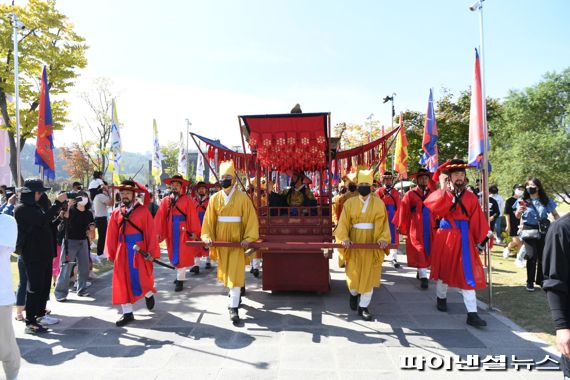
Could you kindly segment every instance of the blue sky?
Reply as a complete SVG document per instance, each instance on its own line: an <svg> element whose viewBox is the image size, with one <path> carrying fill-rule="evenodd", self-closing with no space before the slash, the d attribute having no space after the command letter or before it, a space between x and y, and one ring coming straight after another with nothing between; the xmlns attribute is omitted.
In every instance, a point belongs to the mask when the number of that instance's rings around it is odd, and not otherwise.
<svg viewBox="0 0 570 380"><path fill-rule="evenodd" d="M429 89L433 86L437 100L442 86L456 92L468 88L472 81L474 49L479 43L478 15L468 10L471 1L456 0L342 1L279 1L263 0L177 1L57 0L58 7L76 26L76 31L87 39L89 64L70 96L72 125L84 122L85 112L78 97L79 92L88 89L94 77L109 77L115 82L119 117L124 126L123 134L125 150L142 151L151 149L152 117L157 119L162 142L177 140L186 118L190 119L196 132L219 138L229 146L238 142L237 114L287 112L298 101L305 112L331 111L333 122L361 122L371 113L383 123L389 124L390 107L381 103L382 96L396 92L396 111L410 109L425 111ZM487 96L504 97L510 89L519 89L537 82L546 71L561 71L570 64L570 1L486 0L485 5L485 57ZM71 141L74 134L70 128L55 135L57 146Z"/></svg>

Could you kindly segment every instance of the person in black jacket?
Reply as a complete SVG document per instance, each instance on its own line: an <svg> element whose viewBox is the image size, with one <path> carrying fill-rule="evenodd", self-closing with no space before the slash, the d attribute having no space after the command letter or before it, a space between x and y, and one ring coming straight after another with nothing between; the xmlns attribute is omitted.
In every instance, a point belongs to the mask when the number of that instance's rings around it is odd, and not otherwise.
<svg viewBox="0 0 570 380"><path fill-rule="evenodd" d="M565 378L570 378L570 214L567 214L551 225L545 238L545 243L543 255L543 273L544 277L543 288L546 292L548 301L553 319L555 324L556 334L556 345L561 354L561 368L564 374Z"/></svg>
<svg viewBox="0 0 570 380"><path fill-rule="evenodd" d="M27 179L21 189L20 203L16 206L14 214L18 227L18 237L16 245L16 250L23 258L28 281L26 300L26 332L31 334L42 333L48 331L37 320L45 317L45 311L51 285L52 261L56 255L51 222L57 216L62 204L67 198L65 193L59 195L55 203L45 212L38 203L41 197L49 188L44 187L43 181L36 179Z"/></svg>

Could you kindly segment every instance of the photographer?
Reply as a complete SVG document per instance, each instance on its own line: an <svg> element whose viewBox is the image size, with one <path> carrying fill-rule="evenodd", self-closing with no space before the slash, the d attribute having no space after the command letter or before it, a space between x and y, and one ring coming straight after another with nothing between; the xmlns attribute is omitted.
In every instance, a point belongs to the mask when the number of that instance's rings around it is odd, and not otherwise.
<svg viewBox="0 0 570 380"><path fill-rule="evenodd" d="M28 280L26 300L26 333L32 334L43 333L48 330L40 325L38 319L45 319L49 321L50 317L45 315L47 302L51 286L52 262L55 255L51 222L59 212L62 204L67 198L66 194L59 195L55 203L45 212L38 203L43 193L48 190L40 179L27 179L21 191L20 202L15 209L14 214L18 227L18 237L16 245L16 252L22 256Z"/></svg>
<svg viewBox="0 0 570 380"><path fill-rule="evenodd" d="M522 219L523 225L521 236L526 250L527 262L527 279L526 290L530 292L534 292L534 286L535 280L538 285L542 287L543 281L542 259L545 241L545 237L550 223L548 219L548 214L552 214L555 220L559 218L554 201L548 197L539 179L532 177L526 182L524 192L522 197L516 201L513 207L516 210L515 215L517 219Z"/></svg>
<svg viewBox="0 0 570 380"><path fill-rule="evenodd" d="M64 225L63 227L65 232L62 252L60 260L60 266L61 270L56 283L56 287L54 293L57 301L62 302L66 301L69 290L69 281L73 264L76 262L78 270L77 295L81 297L89 296L87 289L87 281L89 274L89 242L88 238L92 239L95 232L95 228L93 216L89 209L90 205L88 195L83 192L77 194L76 199L69 199L68 204L68 209L64 215Z"/></svg>
<svg viewBox="0 0 570 380"><path fill-rule="evenodd" d="M109 190L106 182L103 182L103 184L94 189L90 189L90 191L93 196L93 201L94 219L97 230L98 239L97 240L97 255L102 256L104 252L106 234L108 222L108 207L113 206L113 199L109 194Z"/></svg>

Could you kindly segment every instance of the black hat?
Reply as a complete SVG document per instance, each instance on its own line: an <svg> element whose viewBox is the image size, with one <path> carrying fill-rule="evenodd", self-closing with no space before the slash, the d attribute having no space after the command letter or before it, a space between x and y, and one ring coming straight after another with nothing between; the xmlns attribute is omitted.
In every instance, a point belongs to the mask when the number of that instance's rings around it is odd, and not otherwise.
<svg viewBox="0 0 570 380"><path fill-rule="evenodd" d="M409 175L410 178L417 178L421 176L426 176L431 177L432 173L428 170L424 168L419 168L416 172Z"/></svg>
<svg viewBox="0 0 570 380"><path fill-rule="evenodd" d="M51 189L52 188L45 187L43 182L41 179L35 178L31 178L33 179L27 179L24 181L24 185L22 189L23 194L24 193L33 192L45 192Z"/></svg>
<svg viewBox="0 0 570 380"><path fill-rule="evenodd" d="M82 183L77 181L76 181L72 183L72 187L82 187Z"/></svg>
<svg viewBox="0 0 570 380"><path fill-rule="evenodd" d="M120 191L125 190L134 191L132 192L137 192L138 189L136 183L132 180L123 180L118 188L119 188Z"/></svg>
<svg viewBox="0 0 570 380"><path fill-rule="evenodd" d="M512 189L514 190L518 188L523 188L524 190L525 186L523 184L517 183L519 184L515 184Z"/></svg>

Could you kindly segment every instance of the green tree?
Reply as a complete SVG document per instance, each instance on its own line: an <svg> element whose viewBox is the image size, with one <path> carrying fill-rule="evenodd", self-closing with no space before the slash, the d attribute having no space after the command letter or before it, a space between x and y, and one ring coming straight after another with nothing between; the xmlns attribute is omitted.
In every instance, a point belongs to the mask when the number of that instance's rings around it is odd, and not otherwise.
<svg viewBox="0 0 570 380"><path fill-rule="evenodd" d="M468 155L468 144L471 96L471 89L462 91L457 98L450 92L444 89L444 94L442 98L437 101L436 112L437 127L439 136L438 143L439 160L440 164L449 159L456 158L466 159ZM501 102L497 99L487 98L487 120L489 127L489 136L492 137L493 127L501 118Z"/></svg>
<svg viewBox="0 0 570 380"><path fill-rule="evenodd" d="M504 189L509 189L516 183L524 182L530 175L539 178L549 193L559 195L565 202L570 204L570 138L570 67L559 73L547 73L539 83L524 89L510 91L504 102L502 117L491 131L491 161L493 168L491 180L497 183Z"/></svg>
<svg viewBox="0 0 570 380"><path fill-rule="evenodd" d="M163 168L163 172L167 174L170 177L177 174L178 168L178 164L179 144L176 142L170 142L165 145L161 146L160 150L163 156L162 164Z"/></svg>
<svg viewBox="0 0 570 380"><path fill-rule="evenodd" d="M55 1L29 0L25 6L14 6L0 3L0 66L0 112L4 121L4 128L8 131L11 157L11 169L13 178L16 178L16 143L22 148L26 140L35 135L38 118L39 95L42 66L47 65L50 96L52 97L52 113L54 129L62 129L66 119L66 102L59 96L66 93L77 76L77 70L86 66L87 62L85 55L87 47L83 38L74 32L73 26L66 16L58 11L55 6ZM15 141L16 129L14 124L15 108L13 103L8 102L8 97L14 93L14 61L11 13L15 13L26 29L19 31L19 85L21 137L19 142Z"/></svg>

